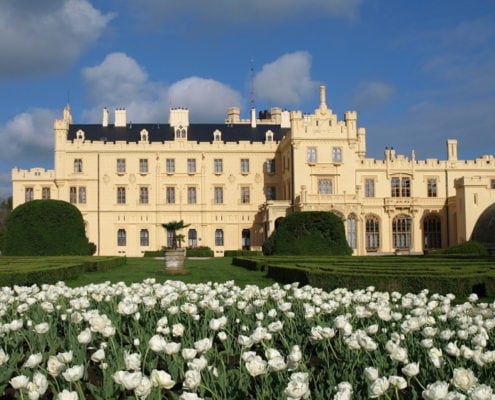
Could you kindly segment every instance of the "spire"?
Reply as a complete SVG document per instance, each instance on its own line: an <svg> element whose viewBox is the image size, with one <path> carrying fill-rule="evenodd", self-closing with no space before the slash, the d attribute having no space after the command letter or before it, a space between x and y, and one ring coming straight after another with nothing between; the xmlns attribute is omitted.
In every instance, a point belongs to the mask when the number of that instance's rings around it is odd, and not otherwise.
<svg viewBox="0 0 495 400"><path fill-rule="evenodd" d="M64 109L63 112L63 120L68 122L71 123L72 123L72 118L70 105L68 104L67 104Z"/></svg>

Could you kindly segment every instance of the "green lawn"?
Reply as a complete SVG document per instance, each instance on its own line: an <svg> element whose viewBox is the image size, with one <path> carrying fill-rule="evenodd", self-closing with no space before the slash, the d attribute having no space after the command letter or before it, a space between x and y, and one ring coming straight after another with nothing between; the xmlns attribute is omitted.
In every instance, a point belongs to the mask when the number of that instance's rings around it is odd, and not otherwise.
<svg viewBox="0 0 495 400"><path fill-rule="evenodd" d="M234 280L237 285L243 287L249 284L253 284L263 287L271 285L276 282L267 277L265 272L257 271L250 271L246 269L231 265L231 258L225 256L225 258L195 259L186 259L185 265L187 273L180 275L169 275L164 272L164 261L151 258L127 258L127 262L125 265L112 268L106 271L83 273L78 278L66 281L67 285L73 287L86 285L92 283L99 283L107 281L114 282L122 281L128 284L134 282L140 282L148 278L154 278L159 282L163 282L167 280L179 280L186 283L219 282Z"/></svg>

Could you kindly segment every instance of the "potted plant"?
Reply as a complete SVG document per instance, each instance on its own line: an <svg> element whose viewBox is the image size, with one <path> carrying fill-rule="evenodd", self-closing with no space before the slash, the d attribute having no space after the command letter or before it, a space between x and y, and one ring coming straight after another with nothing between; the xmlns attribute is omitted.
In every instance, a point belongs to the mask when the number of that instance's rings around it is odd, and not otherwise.
<svg viewBox="0 0 495 400"><path fill-rule="evenodd" d="M189 226L189 224L185 224L183 220L177 221L174 220L168 223L162 225L166 232L172 232L172 239L171 248L165 249L165 260L166 272L173 273L185 273L184 264L186 249L181 247L182 242L184 239L184 235L176 233L179 231Z"/></svg>

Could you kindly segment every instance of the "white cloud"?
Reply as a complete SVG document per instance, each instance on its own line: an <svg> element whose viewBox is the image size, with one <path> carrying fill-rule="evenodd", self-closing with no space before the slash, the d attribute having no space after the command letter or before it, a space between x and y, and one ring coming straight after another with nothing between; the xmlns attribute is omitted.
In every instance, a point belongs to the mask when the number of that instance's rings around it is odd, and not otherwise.
<svg viewBox="0 0 495 400"><path fill-rule="evenodd" d="M184 106L190 109L190 117L196 121L209 122L220 122L224 120L226 116L228 107L235 106L240 106L241 100L240 94L224 84L214 80L197 77L190 77L177 82L170 86L168 93L171 106Z"/></svg>
<svg viewBox="0 0 495 400"><path fill-rule="evenodd" d="M198 122L221 121L225 119L228 107L241 105L241 98L239 93L222 83L214 80L197 77L190 77L179 81L167 87L165 83L150 81L146 72L134 59L123 53L113 53L108 55L101 64L83 70L83 76L85 80L89 97L93 102L95 107L83 113L85 119L93 121L99 121L101 117L101 110L102 106L117 107L126 107L128 120L136 122L165 121L168 117L168 111L170 107L186 107L190 109L190 120Z"/></svg>
<svg viewBox="0 0 495 400"><path fill-rule="evenodd" d="M34 166L38 164L44 164L53 159L53 122L56 115L51 110L43 109L32 109L17 115L7 122L4 126L0 126L0 142L3 144L0 147L0 155L4 161L9 160L22 163L27 159Z"/></svg>
<svg viewBox="0 0 495 400"><path fill-rule="evenodd" d="M264 65L259 73L254 76L254 90L256 98L268 101L280 106L293 106L314 95L316 89L319 83L312 80L310 75L311 61L311 57L309 53L302 51L286 54L269 64Z"/></svg>
<svg viewBox="0 0 495 400"><path fill-rule="evenodd" d="M34 1L2 0L0 4L0 78L33 74L49 73L63 69L76 60L85 49L99 38L112 16L111 14L104 15L92 6L88 0L38 0Z"/></svg>
<svg viewBox="0 0 495 400"><path fill-rule="evenodd" d="M384 105L389 102L395 93L395 88L391 85L384 82L376 81L371 81L369 82L361 83L358 87L353 103L356 108L361 111L365 111L371 109Z"/></svg>
<svg viewBox="0 0 495 400"><path fill-rule="evenodd" d="M350 19L354 19L358 14L362 0L272 0L253 0L241 2L233 0L170 0L166 1L160 0L129 0L136 10L155 22L161 20L172 20L180 16L186 16L207 21L220 21L225 25L236 23L246 23L250 24L269 21L284 21L288 18L297 18L302 15L313 14L322 14Z"/></svg>

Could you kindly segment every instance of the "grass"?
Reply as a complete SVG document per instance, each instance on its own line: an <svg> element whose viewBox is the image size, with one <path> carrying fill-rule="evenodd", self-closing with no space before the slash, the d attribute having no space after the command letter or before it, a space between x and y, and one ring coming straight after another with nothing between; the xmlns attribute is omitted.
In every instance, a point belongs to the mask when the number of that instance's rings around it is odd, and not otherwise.
<svg viewBox="0 0 495 400"><path fill-rule="evenodd" d="M83 273L76 278L66 281L67 285L73 287L81 286L93 283L101 283L107 281L114 283L121 281L127 284L135 282L140 282L148 278L155 278L157 282L163 282L167 280L179 280L186 283L219 282L225 282L233 279L237 285L243 287L249 284L257 285L261 287L269 286L276 282L272 279L267 277L265 272L257 271L251 271L231 265L232 258L228 257L223 258L197 259L186 259L185 265L186 273L178 275L172 275L164 273L164 261L151 258L127 258L127 264L115 267L105 271Z"/></svg>

